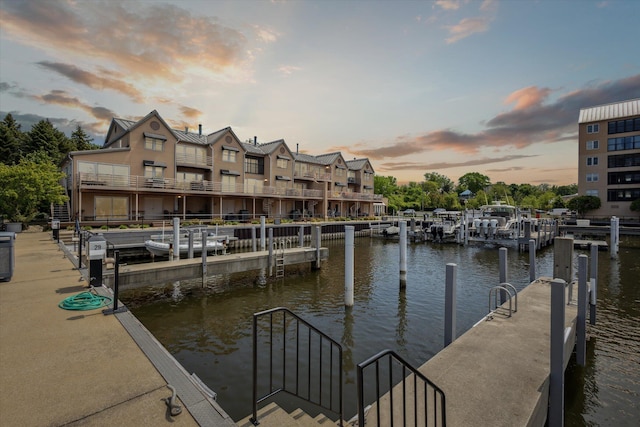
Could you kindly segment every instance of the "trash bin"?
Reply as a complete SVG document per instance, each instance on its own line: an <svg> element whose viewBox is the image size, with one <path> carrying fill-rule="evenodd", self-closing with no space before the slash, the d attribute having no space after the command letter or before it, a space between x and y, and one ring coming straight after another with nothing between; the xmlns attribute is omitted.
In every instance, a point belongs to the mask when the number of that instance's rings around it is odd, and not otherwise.
<svg viewBox="0 0 640 427"><path fill-rule="evenodd" d="M0 280L5 281L10 281L12 277L15 263L14 252L15 232L0 232Z"/></svg>

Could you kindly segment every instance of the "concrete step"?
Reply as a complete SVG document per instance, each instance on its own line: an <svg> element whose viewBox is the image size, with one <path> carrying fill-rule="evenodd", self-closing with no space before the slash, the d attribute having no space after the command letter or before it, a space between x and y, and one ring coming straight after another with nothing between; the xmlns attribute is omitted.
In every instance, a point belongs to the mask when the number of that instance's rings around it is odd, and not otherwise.
<svg viewBox="0 0 640 427"><path fill-rule="evenodd" d="M328 426L334 424L332 420L321 414L314 418L305 413L302 409L297 409L290 413L281 408L275 403L271 403L258 410L258 418L260 427L317 427L323 425ZM254 427L250 420L251 414L237 423L239 427Z"/></svg>

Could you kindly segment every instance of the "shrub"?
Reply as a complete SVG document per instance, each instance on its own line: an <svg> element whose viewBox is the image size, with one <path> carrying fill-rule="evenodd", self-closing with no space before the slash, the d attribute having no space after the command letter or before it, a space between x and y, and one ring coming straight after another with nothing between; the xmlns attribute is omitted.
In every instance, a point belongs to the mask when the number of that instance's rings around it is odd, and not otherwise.
<svg viewBox="0 0 640 427"><path fill-rule="evenodd" d="M124 224L121 224L119 227L119 229L128 229L128 226Z"/></svg>

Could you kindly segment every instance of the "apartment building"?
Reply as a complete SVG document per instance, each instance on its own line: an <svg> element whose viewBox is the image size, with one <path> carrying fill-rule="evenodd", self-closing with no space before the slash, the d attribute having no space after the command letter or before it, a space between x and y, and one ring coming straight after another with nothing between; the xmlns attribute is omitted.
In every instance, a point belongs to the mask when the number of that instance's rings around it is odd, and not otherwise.
<svg viewBox="0 0 640 427"><path fill-rule="evenodd" d="M591 195L601 198L601 208L596 211L589 212L589 215L604 217L616 216L623 218L639 215L630 210L631 202L640 197L640 98L621 102L581 109L579 117L579 169L578 190L580 195Z"/></svg>
<svg viewBox="0 0 640 427"><path fill-rule="evenodd" d="M178 216L184 219L248 219L265 215L272 218L285 218L346 216L353 217L373 215L373 204L382 201L382 196L373 193L374 170L368 159L346 160L340 152L314 156L294 151L282 140L264 143L241 141L230 127L206 135L202 134L202 126L195 132L172 129L155 110L138 121L113 118L102 148L97 150L71 152L61 166L66 175L65 185L69 198L68 212L82 221L135 221L160 219Z"/></svg>

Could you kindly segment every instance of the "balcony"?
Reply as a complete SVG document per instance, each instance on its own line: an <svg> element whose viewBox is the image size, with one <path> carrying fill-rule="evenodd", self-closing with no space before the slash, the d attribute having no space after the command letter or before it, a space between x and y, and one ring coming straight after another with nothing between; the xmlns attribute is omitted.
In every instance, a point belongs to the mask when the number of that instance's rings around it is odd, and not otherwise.
<svg viewBox="0 0 640 427"><path fill-rule="evenodd" d="M200 156L181 154L176 154L176 163L177 165L197 167L205 168L209 169L212 165L212 156Z"/></svg>
<svg viewBox="0 0 640 427"><path fill-rule="evenodd" d="M153 192L173 194L214 195L229 195L263 197L301 198L310 199L322 199L325 191L317 189L302 189L288 187L254 186L241 183L231 185L204 180L190 181L179 181L171 178L80 173L78 173L77 182L80 189L98 191ZM328 195L333 199L372 201L382 200L382 196L369 193L362 193L343 191L333 191Z"/></svg>

